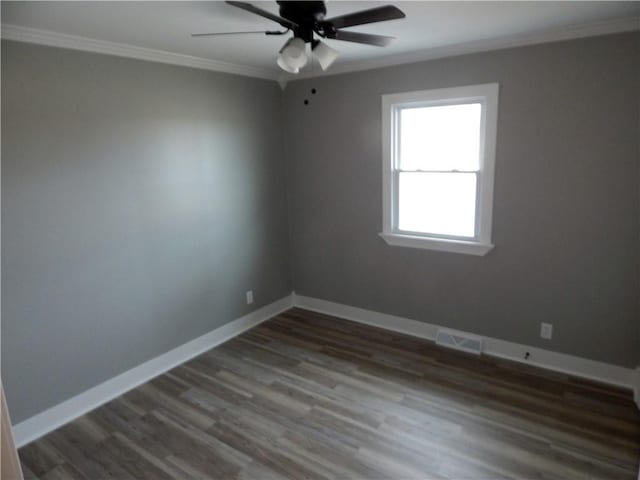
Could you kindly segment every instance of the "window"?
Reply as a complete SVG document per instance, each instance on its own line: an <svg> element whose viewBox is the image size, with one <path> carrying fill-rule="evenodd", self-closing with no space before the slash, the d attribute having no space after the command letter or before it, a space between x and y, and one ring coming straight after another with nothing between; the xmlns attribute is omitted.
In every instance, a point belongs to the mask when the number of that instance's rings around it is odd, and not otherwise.
<svg viewBox="0 0 640 480"><path fill-rule="evenodd" d="M422 248L478 255L484 255L493 248L491 237L496 126L497 120L498 84L478 85L386 95L382 96L383 154L383 231L380 235L389 245Z"/></svg>

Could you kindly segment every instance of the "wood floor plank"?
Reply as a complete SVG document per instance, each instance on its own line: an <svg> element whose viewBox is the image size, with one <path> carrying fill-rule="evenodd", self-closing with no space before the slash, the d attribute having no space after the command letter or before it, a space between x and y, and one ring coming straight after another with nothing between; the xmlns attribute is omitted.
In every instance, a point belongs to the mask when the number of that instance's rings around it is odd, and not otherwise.
<svg viewBox="0 0 640 480"><path fill-rule="evenodd" d="M441 348L432 342L294 308L156 378L19 450L26 478L44 480L158 479L267 480L300 479L334 480L343 479L515 479L636 480L640 455L640 414L627 390L487 356L480 357Z"/></svg>

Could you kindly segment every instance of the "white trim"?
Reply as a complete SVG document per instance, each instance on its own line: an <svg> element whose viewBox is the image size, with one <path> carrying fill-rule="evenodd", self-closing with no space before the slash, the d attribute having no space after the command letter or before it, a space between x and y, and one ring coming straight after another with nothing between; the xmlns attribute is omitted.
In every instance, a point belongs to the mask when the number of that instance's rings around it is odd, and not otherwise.
<svg viewBox="0 0 640 480"><path fill-rule="evenodd" d="M416 63L442 58L452 57L469 54L547 43L640 30L640 17L634 16L620 18L558 28L526 34L517 34L496 38L475 41L399 54L341 65L334 65L327 71L318 70L313 72L309 70L305 71L298 75L294 75L281 73L281 76L290 81L389 67L398 65Z"/></svg>
<svg viewBox="0 0 640 480"><path fill-rule="evenodd" d="M483 353L517 362L524 363L621 387L632 389L634 384L633 375L640 371L579 357L528 346L494 338L483 336ZM294 294L293 299L294 306L405 334L430 340L435 340L437 329L441 326L359 308L310 297ZM525 351L530 353L529 360L524 359ZM636 393L640 385L636 384Z"/></svg>
<svg viewBox="0 0 640 480"><path fill-rule="evenodd" d="M640 30L639 17L632 16L578 25L569 26L527 34L518 34L497 38L427 49L341 65L334 65L327 71L307 69L297 76L274 70L228 63L204 58L123 44L98 40L44 30L8 24L1 24L2 38L12 40L113 55L229 73L278 81L282 85L289 81L382 68L468 54L545 43Z"/></svg>
<svg viewBox="0 0 640 480"><path fill-rule="evenodd" d="M382 150L383 231L380 235L390 245L478 255L484 255L494 247L491 242L492 232L492 216L499 91L499 83L472 85L388 94L382 95ZM476 230L474 239L462 239L413 234L398 230L397 210L398 194L397 172L400 171L398 156L399 148L397 143L400 132L399 118L402 108L443 105L454 105L462 103L481 103L479 163L475 211Z"/></svg>
<svg viewBox="0 0 640 480"><path fill-rule="evenodd" d="M23 446L111 400L165 372L226 341L292 307L292 295L283 298L211 331L163 354L137 366L23 421L13 427L17 448Z"/></svg>
<svg viewBox="0 0 640 480"><path fill-rule="evenodd" d="M45 45L117 56L208 70L271 80L278 80L279 72L272 70L235 64L199 57L152 49L126 44L93 39L85 37L60 33L8 24L1 24L1 31L2 39Z"/></svg>
<svg viewBox="0 0 640 480"><path fill-rule="evenodd" d="M474 255L479 256L483 256L493 249L494 245L490 243L483 243L445 239L439 239L406 235L391 233L379 233L379 236L383 238L388 245L415 248L427 249L431 250Z"/></svg>

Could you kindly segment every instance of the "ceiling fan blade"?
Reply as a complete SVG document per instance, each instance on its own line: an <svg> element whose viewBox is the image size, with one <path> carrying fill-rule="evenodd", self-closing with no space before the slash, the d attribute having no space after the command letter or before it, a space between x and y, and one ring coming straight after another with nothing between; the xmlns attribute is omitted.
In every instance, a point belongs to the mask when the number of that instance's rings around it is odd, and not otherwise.
<svg viewBox="0 0 640 480"><path fill-rule="evenodd" d="M245 34L254 34L277 35L281 35L287 32L273 31L266 31L260 30L262 31L246 31L224 32L200 33L195 33L191 34L191 37L199 37L220 36L228 35Z"/></svg>
<svg viewBox="0 0 640 480"><path fill-rule="evenodd" d="M327 37L328 38L345 41L365 44L384 47L383 46L388 46L395 37L384 36L378 35L355 32L339 30Z"/></svg>
<svg viewBox="0 0 640 480"><path fill-rule="evenodd" d="M299 26L295 23L286 19L262 9L256 7L251 4L245 2L231 1L226 1L226 3L233 6L258 15L266 18L276 22L286 28L293 29Z"/></svg>
<svg viewBox="0 0 640 480"><path fill-rule="evenodd" d="M387 5L344 15L324 20L326 22L332 24L336 29L359 25L384 21L405 18L405 14L401 10L396 7L391 5Z"/></svg>

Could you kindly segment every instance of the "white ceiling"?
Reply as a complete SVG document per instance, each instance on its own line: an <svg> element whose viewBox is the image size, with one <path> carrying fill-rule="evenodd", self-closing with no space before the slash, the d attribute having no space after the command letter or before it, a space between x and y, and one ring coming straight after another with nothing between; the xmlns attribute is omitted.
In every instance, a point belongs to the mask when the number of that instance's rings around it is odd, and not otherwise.
<svg viewBox="0 0 640 480"><path fill-rule="evenodd" d="M125 44L257 68L279 75L274 59L285 38L257 34L206 38L191 38L189 33L244 30L276 29L278 25L268 20L220 2L196 2L188 1L166 2L145 1L141 2L82 1L64 2L53 1L37 2L2 1L2 25L13 25ZM407 57L445 49L453 45L487 42L495 39L524 37L552 31L561 37L565 27L591 24L640 15L640 2L507 2L345 1L327 1L328 17L391 3L405 12L405 19L355 27L351 30L397 37L393 44L385 48L335 41L327 41L341 53L332 70L341 71L357 66L380 64L392 57ZM275 2L252 2L258 6L276 14L279 9Z"/></svg>

